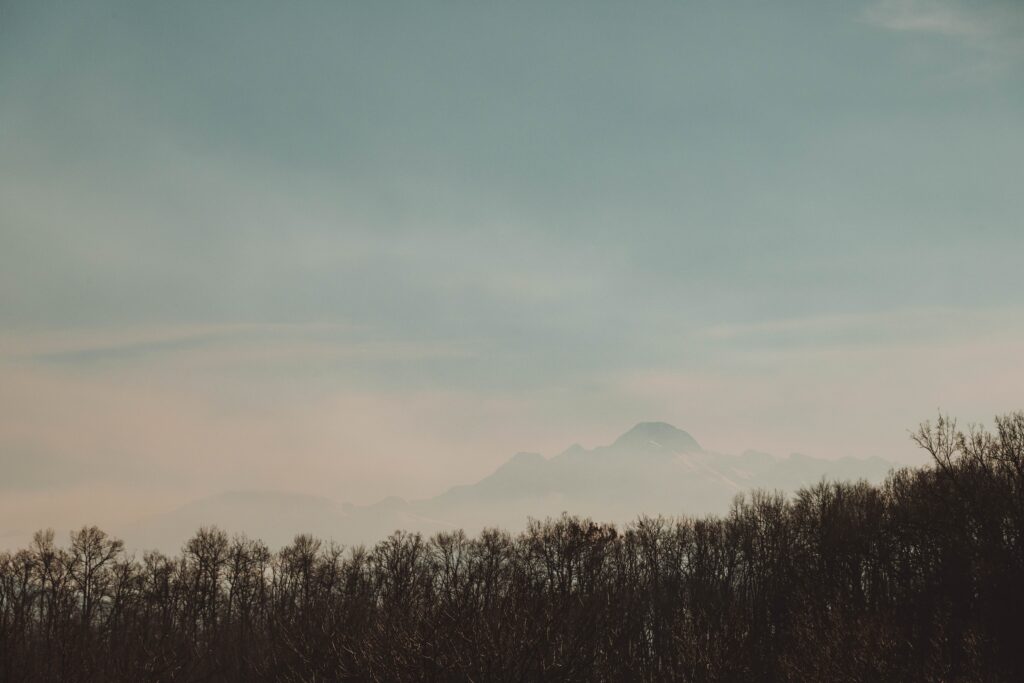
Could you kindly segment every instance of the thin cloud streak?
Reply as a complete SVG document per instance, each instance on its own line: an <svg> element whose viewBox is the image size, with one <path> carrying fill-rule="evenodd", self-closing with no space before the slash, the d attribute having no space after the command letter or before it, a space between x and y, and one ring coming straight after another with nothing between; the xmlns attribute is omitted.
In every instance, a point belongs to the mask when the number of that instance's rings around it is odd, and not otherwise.
<svg viewBox="0 0 1024 683"><path fill-rule="evenodd" d="M944 345L954 340L1007 332L1024 333L1024 308L999 308L968 310L954 308L930 307L881 312L787 318L741 324L712 325L696 331L691 337L700 340L727 342L747 342L762 346L780 341L801 346L805 345L849 347L854 339L861 350L867 345L912 346Z"/></svg>
<svg viewBox="0 0 1024 683"><path fill-rule="evenodd" d="M938 0L880 0L866 9L864 15L868 22L888 30L935 34L961 38L976 39L988 37L995 33L995 26L985 17L978 13L970 13L951 3Z"/></svg>
<svg viewBox="0 0 1024 683"><path fill-rule="evenodd" d="M0 334L0 358L10 362L80 365L174 358L204 360L209 364L222 360L296 360L334 357L341 359L395 361L437 358L463 358L475 355L472 343L449 341L445 342L409 341L381 338L366 326L323 323L293 324L182 325L178 326L135 326L120 328L64 329Z"/></svg>

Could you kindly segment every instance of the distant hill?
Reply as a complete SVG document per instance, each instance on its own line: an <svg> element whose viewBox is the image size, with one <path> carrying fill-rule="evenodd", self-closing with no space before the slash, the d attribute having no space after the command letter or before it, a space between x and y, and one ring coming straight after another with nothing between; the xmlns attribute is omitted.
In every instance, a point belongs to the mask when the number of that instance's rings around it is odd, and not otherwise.
<svg viewBox="0 0 1024 683"><path fill-rule="evenodd" d="M726 512L735 494L758 487L789 492L824 479L881 481L894 465L879 458L826 460L797 454L782 458L750 450L736 456L705 451L689 433L663 422L643 422L630 429L611 444L588 450L577 444L550 459L535 453L518 453L491 474L473 485L456 486L434 498L410 501L392 497L370 506L353 506L325 498L278 492L232 492L191 503L173 512L144 519L123 531L129 547L174 551L201 526L215 524L233 532L243 532L277 546L289 542L296 533L305 532L346 544L372 543L398 528L430 534L443 529L463 528L472 533L491 525L515 530L523 527L529 517L541 518L566 511L607 521L626 522L640 515L700 515Z"/></svg>

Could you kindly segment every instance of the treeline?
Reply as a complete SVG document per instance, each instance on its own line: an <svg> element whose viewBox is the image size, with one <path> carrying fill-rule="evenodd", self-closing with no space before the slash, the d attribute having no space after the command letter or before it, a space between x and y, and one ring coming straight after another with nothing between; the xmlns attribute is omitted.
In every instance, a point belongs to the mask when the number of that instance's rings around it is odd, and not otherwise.
<svg viewBox="0 0 1024 683"><path fill-rule="evenodd" d="M935 459L931 467L895 471L880 487L861 483L820 483L790 497L761 492L739 499L723 519L642 519L622 529L570 516L534 523L519 536L492 529L472 539L460 532L425 537L398 532L371 548L344 549L303 535L276 553L260 542L203 528L174 559L153 551L135 558L95 526L73 533L68 547L56 547L53 532L40 532L28 549L0 555L0 677L4 681L229 681L440 680L503 681L561 680L802 681L1024 681L1024 412L997 419L995 432L961 431L949 420L923 425L914 437Z"/></svg>

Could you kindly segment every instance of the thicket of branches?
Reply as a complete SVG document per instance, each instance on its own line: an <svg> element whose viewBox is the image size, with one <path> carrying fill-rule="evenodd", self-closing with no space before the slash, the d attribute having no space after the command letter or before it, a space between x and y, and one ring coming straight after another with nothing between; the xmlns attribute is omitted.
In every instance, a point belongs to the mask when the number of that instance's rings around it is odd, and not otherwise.
<svg viewBox="0 0 1024 683"><path fill-rule="evenodd" d="M174 559L155 552L126 557L121 543L92 526L72 534L68 547L56 547L53 532L40 532L30 548L0 555L0 678L5 681L150 681L513 680L831 680L1024 680L1024 412L997 419L995 432L958 430L947 418L923 426L914 437L935 459L931 467L893 472L884 484L824 483L799 491L790 499L760 491L739 499L725 518L640 520L622 529L569 516L533 523L519 536L492 529L472 539L457 531L428 538L398 532L371 548L343 549L303 535L275 554L261 542L201 529Z"/></svg>

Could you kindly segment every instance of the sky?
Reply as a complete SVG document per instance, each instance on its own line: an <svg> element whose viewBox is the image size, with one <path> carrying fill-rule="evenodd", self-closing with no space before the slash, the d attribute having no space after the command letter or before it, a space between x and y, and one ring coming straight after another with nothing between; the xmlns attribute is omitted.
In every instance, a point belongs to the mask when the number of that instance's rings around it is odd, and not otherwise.
<svg viewBox="0 0 1024 683"><path fill-rule="evenodd" d="M880 0L836 2L243 2L0 1L0 515L8 530L124 519L225 490L278 488L366 504L387 495L421 498L484 476L516 451L558 452L575 442L601 446L641 420L664 420L691 432L707 449L919 460L907 431L942 410L970 423L1024 407L1024 188L1024 5L1014 0Z"/></svg>

